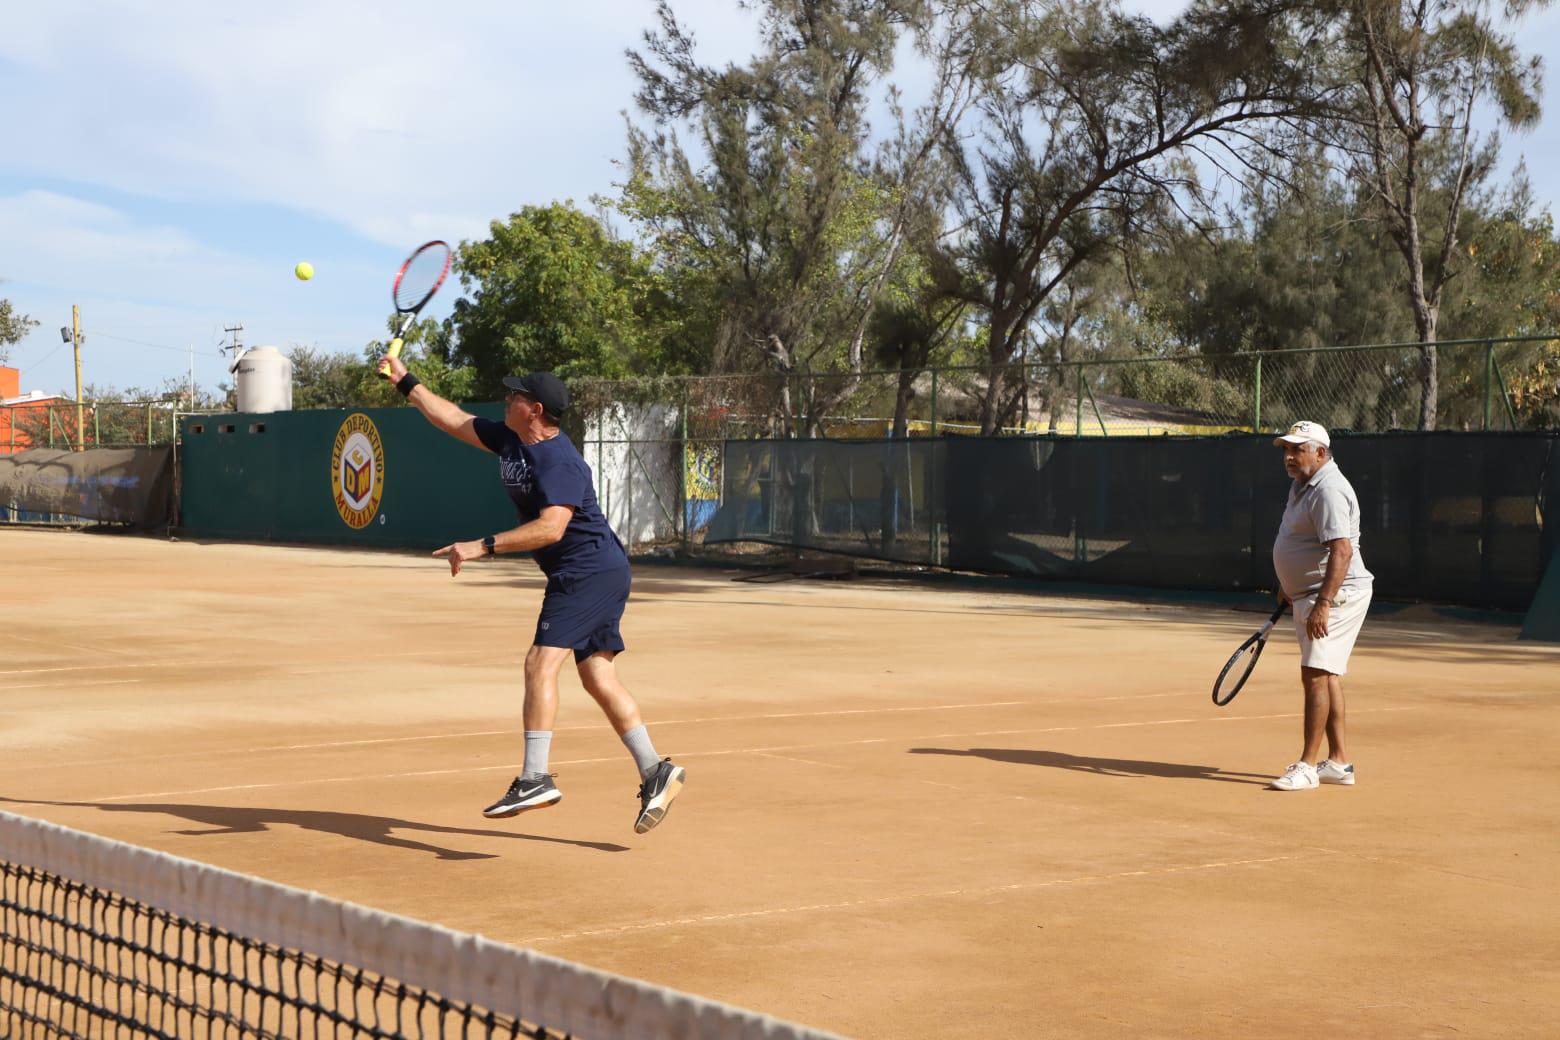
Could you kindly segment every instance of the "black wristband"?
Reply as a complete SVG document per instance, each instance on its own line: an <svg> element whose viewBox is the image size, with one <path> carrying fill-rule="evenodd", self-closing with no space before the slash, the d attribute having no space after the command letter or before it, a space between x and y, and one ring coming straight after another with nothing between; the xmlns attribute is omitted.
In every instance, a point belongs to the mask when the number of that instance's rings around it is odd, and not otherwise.
<svg viewBox="0 0 1560 1040"><path fill-rule="evenodd" d="M408 372L395 384L395 388L404 396L408 397L413 389L421 384L420 380L410 372Z"/></svg>

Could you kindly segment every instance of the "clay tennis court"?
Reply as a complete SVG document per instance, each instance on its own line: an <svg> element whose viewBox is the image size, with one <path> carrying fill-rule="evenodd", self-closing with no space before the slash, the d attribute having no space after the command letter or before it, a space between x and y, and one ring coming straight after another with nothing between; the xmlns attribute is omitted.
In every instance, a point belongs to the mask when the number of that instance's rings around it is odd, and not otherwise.
<svg viewBox="0 0 1560 1040"><path fill-rule="evenodd" d="M1368 622L1346 682L1359 786L1280 795L1261 786L1298 752L1300 707L1293 640L1281 629L1247 688L1226 710L1209 704L1211 676L1264 615L1251 610L883 581L738 583L731 572L640 567L625 627L624 677L641 701L659 750L689 768L689 787L661 829L635 836L636 777L626 752L570 673L552 753L563 804L503 822L479 814L507 783L521 758L519 666L543 587L529 562L471 565L454 581L443 564L406 554L180 542L18 529L0 531L7 587L0 680L0 807L420 918L859 1037L1551 1035L1560 1004L1560 649L1516 642L1517 623L1458 621L1419 607Z"/></svg>

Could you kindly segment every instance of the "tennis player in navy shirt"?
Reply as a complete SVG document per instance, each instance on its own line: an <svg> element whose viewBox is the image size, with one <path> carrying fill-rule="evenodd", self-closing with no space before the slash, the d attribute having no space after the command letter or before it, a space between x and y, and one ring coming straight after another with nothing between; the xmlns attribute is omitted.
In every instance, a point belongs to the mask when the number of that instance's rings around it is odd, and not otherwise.
<svg viewBox="0 0 1560 1040"><path fill-rule="evenodd" d="M685 781L685 770L656 754L634 698L616 676L615 658L626 648L619 627L632 582L628 558L598 505L588 465L558 425L568 406L567 387L548 371L506 378L505 418L502 422L476 417L430 391L396 358L385 358L380 369L435 428L498 457L500 478L520 520L519 526L472 541L456 542L433 553L448 560L453 577L467 561L503 553L530 552L548 580L534 638L525 658L525 757L522 771L499 800L484 810L487 817L506 817L556 804L562 797L547 768L558 697L558 674L571 652L583 686L600 705L632 755L640 773L640 809L634 829L643 834L661 822Z"/></svg>

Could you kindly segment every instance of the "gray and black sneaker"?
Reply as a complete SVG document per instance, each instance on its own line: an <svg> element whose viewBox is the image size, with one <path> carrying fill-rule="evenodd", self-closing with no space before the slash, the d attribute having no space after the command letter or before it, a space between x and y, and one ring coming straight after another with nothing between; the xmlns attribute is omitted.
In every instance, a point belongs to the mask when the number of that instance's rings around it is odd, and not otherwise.
<svg viewBox="0 0 1560 1040"><path fill-rule="evenodd" d="M684 786L686 774L684 769L675 765L668 759L663 759L656 768L642 783L639 792L641 808L635 824L636 833L645 833L657 826L664 818L674 800Z"/></svg>
<svg viewBox="0 0 1560 1040"><path fill-rule="evenodd" d="M526 811L543 808L557 803L562 797L550 774L536 779L527 779L520 775L515 778L504 795L496 802L483 810L483 815L490 818L502 818L514 816Z"/></svg>

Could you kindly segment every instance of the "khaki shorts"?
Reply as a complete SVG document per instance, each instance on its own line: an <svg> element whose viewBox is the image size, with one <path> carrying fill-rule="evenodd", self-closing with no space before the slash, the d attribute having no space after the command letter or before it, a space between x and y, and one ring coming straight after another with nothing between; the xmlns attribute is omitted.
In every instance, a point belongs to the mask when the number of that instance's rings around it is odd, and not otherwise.
<svg viewBox="0 0 1560 1040"><path fill-rule="evenodd" d="M1329 612L1327 637L1312 640L1306 631L1306 622L1316 601L1316 592L1293 601L1293 613L1302 667L1316 669L1337 675L1346 674L1348 662L1372 598L1372 584L1366 584L1341 590L1339 596L1342 601Z"/></svg>

